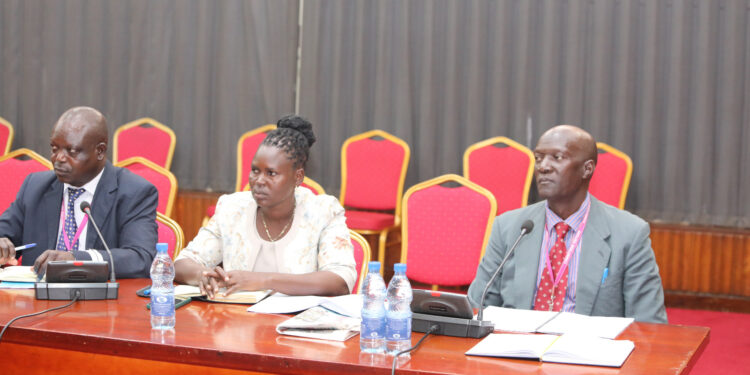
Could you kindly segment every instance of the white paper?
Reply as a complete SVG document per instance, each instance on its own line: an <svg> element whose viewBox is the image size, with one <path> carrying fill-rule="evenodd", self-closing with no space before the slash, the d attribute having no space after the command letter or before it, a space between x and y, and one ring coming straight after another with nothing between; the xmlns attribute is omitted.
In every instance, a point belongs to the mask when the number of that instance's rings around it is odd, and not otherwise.
<svg viewBox="0 0 750 375"><path fill-rule="evenodd" d="M464 354L470 355L534 359L540 359L544 362L552 362L616 367L620 367L634 349L634 342L627 340L613 340L590 336L568 334L560 336L541 334L491 334L477 344Z"/></svg>
<svg viewBox="0 0 750 375"><path fill-rule="evenodd" d="M634 349L634 343L629 340L613 340L590 336L581 335L565 334L560 337L542 356L542 360L546 362L553 362L592 365L616 367L620 367Z"/></svg>
<svg viewBox="0 0 750 375"><path fill-rule="evenodd" d="M563 334L567 333L599 337L603 338L614 339L635 320L633 318L613 317L589 316L567 312L563 312L539 329L537 332L555 334Z"/></svg>
<svg viewBox="0 0 750 375"><path fill-rule="evenodd" d="M277 293L248 308L247 311L256 313L287 314L303 311L315 306L321 306L345 316L353 317L359 319L362 307L362 299L361 295L355 294L351 294L334 297L308 296L289 296Z"/></svg>
<svg viewBox="0 0 750 375"><path fill-rule="evenodd" d="M281 334L310 338L338 341L344 341L359 333L360 324L360 320L355 318L340 315L324 308L319 306L315 306L301 313L294 317L283 322L277 326L277 332Z"/></svg>
<svg viewBox="0 0 750 375"><path fill-rule="evenodd" d="M560 336L539 334L490 334L464 354L469 355L507 357L518 358L540 358L545 351Z"/></svg>
<svg viewBox="0 0 750 375"><path fill-rule="evenodd" d="M495 331L524 332L532 333L557 314L556 312L516 309L493 306L487 306L484 311L483 319L488 320L493 322Z"/></svg>

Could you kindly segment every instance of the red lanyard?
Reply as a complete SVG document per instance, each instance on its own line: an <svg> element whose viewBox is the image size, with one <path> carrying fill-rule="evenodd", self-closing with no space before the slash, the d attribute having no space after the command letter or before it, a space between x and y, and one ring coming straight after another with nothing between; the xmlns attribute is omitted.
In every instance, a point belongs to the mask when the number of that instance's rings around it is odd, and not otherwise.
<svg viewBox="0 0 750 375"><path fill-rule="evenodd" d="M584 230L586 226L588 217L590 210L590 205L588 206L583 219L576 232L576 234L568 249L566 256L556 276L552 274L552 269L549 255L549 251L547 251L546 258L546 265L545 267L548 271L551 280L553 280L553 289L557 285L562 278L562 276L567 270L568 264L577 246L581 239ZM545 224L545 232L548 233L548 224Z"/></svg>
<svg viewBox="0 0 750 375"><path fill-rule="evenodd" d="M65 210L61 205L61 212L60 221L62 224L62 229L63 227L62 233L64 245L66 246L67 251L72 251L74 245L78 240L83 230L87 224L88 216L84 216L82 221L76 232L72 241L69 240L67 233L65 229ZM75 216L73 216L72 220L75 220Z"/></svg>

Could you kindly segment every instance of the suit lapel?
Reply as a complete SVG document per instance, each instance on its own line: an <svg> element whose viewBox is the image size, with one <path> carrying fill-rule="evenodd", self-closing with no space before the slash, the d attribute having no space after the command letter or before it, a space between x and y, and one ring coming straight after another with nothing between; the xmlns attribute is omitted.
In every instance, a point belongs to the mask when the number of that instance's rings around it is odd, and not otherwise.
<svg viewBox="0 0 750 375"><path fill-rule="evenodd" d="M96 223L101 228L107 227L107 222L114 215L109 215L113 210L117 188L116 174L115 167L108 161L105 166L101 177L95 191L94 197L91 204L91 213ZM89 224L86 239L86 249L99 248L103 248L103 244L100 246L95 246L98 239L98 235L92 225Z"/></svg>
<svg viewBox="0 0 750 375"><path fill-rule="evenodd" d="M49 219L44 221L48 222L47 229L47 236L48 242L43 249L55 249L57 244L58 231L60 223L60 212L62 205L62 195L63 185L56 177L42 197L42 202L40 202L40 207L43 207L43 216Z"/></svg>
<svg viewBox="0 0 750 375"><path fill-rule="evenodd" d="M526 309L531 309L537 277L541 245L543 237L545 217L545 207L543 203L534 207L533 211L531 211L529 217L534 223L534 228L531 233L521 240L512 257L518 257L515 263L515 271L513 287L516 298L515 308ZM515 241L515 237L510 241Z"/></svg>
<svg viewBox="0 0 750 375"><path fill-rule="evenodd" d="M611 254L611 248L606 241L610 235L610 229L603 217L601 203L591 195L591 210L586 227L583 234L576 286L576 301L575 312L581 314L590 315L593 310L593 305L601 284L602 272L607 267Z"/></svg>

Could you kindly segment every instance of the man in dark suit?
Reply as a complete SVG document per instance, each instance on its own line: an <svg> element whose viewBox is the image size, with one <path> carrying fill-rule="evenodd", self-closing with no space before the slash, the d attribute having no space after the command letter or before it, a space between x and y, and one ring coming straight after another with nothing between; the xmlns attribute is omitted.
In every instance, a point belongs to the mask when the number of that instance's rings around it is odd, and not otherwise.
<svg viewBox="0 0 750 375"><path fill-rule="evenodd" d="M21 187L16 199L0 218L0 264L17 264L17 257L22 255L22 265L33 265L38 274L44 274L47 262L55 260L90 260L111 261L95 230L79 207L82 201L90 201L92 214L111 250L117 276L125 278L148 277L157 239L156 210L158 198L157 190L151 183L125 169L116 167L107 161L108 133L105 117L96 110L88 107L75 107L65 112L56 123L50 140L51 158L55 170L29 174ZM17 255L14 247L35 242L36 247Z"/></svg>
<svg viewBox="0 0 750 375"><path fill-rule="evenodd" d="M487 249L468 292L469 298L475 306L479 305L482 292L508 250L520 233L521 224L528 219L534 222L534 230L523 238L489 289L485 304L512 308L575 312L587 315L633 317L638 321L667 323L662 285L649 237L649 224L636 216L601 202L588 193L589 182L596 166L597 154L596 144L590 134L574 126L562 125L550 129L541 136L534 152L536 161L535 170L536 185L540 195L545 201L505 213L495 219Z"/></svg>

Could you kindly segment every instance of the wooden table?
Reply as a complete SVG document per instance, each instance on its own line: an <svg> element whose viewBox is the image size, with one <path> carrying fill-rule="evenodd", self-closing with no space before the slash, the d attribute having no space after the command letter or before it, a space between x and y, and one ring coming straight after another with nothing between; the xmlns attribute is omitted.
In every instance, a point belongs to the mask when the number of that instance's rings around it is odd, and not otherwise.
<svg viewBox="0 0 750 375"><path fill-rule="evenodd" d="M264 373L283 373L386 374L390 372L391 357L360 354L357 336L344 343L327 342L283 336L276 333L275 326L289 316L247 313L245 306L194 302L177 310L176 330L164 332L150 330L149 312L144 308L148 301L135 295L136 290L151 283L148 279L120 280L119 299L106 301L81 301L66 309L17 321L8 330L0 343L0 351L4 359L0 366L3 374L105 373L110 374L188 374L209 372L213 374ZM396 372L402 374L432 374L439 373L486 374L509 373L541 374L678 374L690 369L708 342L709 328L634 323L618 338L634 340L636 348L621 369L599 367L542 363L534 361L464 356L464 352L480 340L439 336L428 337L407 363L400 364ZM15 316L62 305L66 302L35 300L32 290L0 290L0 324L4 325ZM411 341L416 342L423 335L415 332Z"/></svg>

